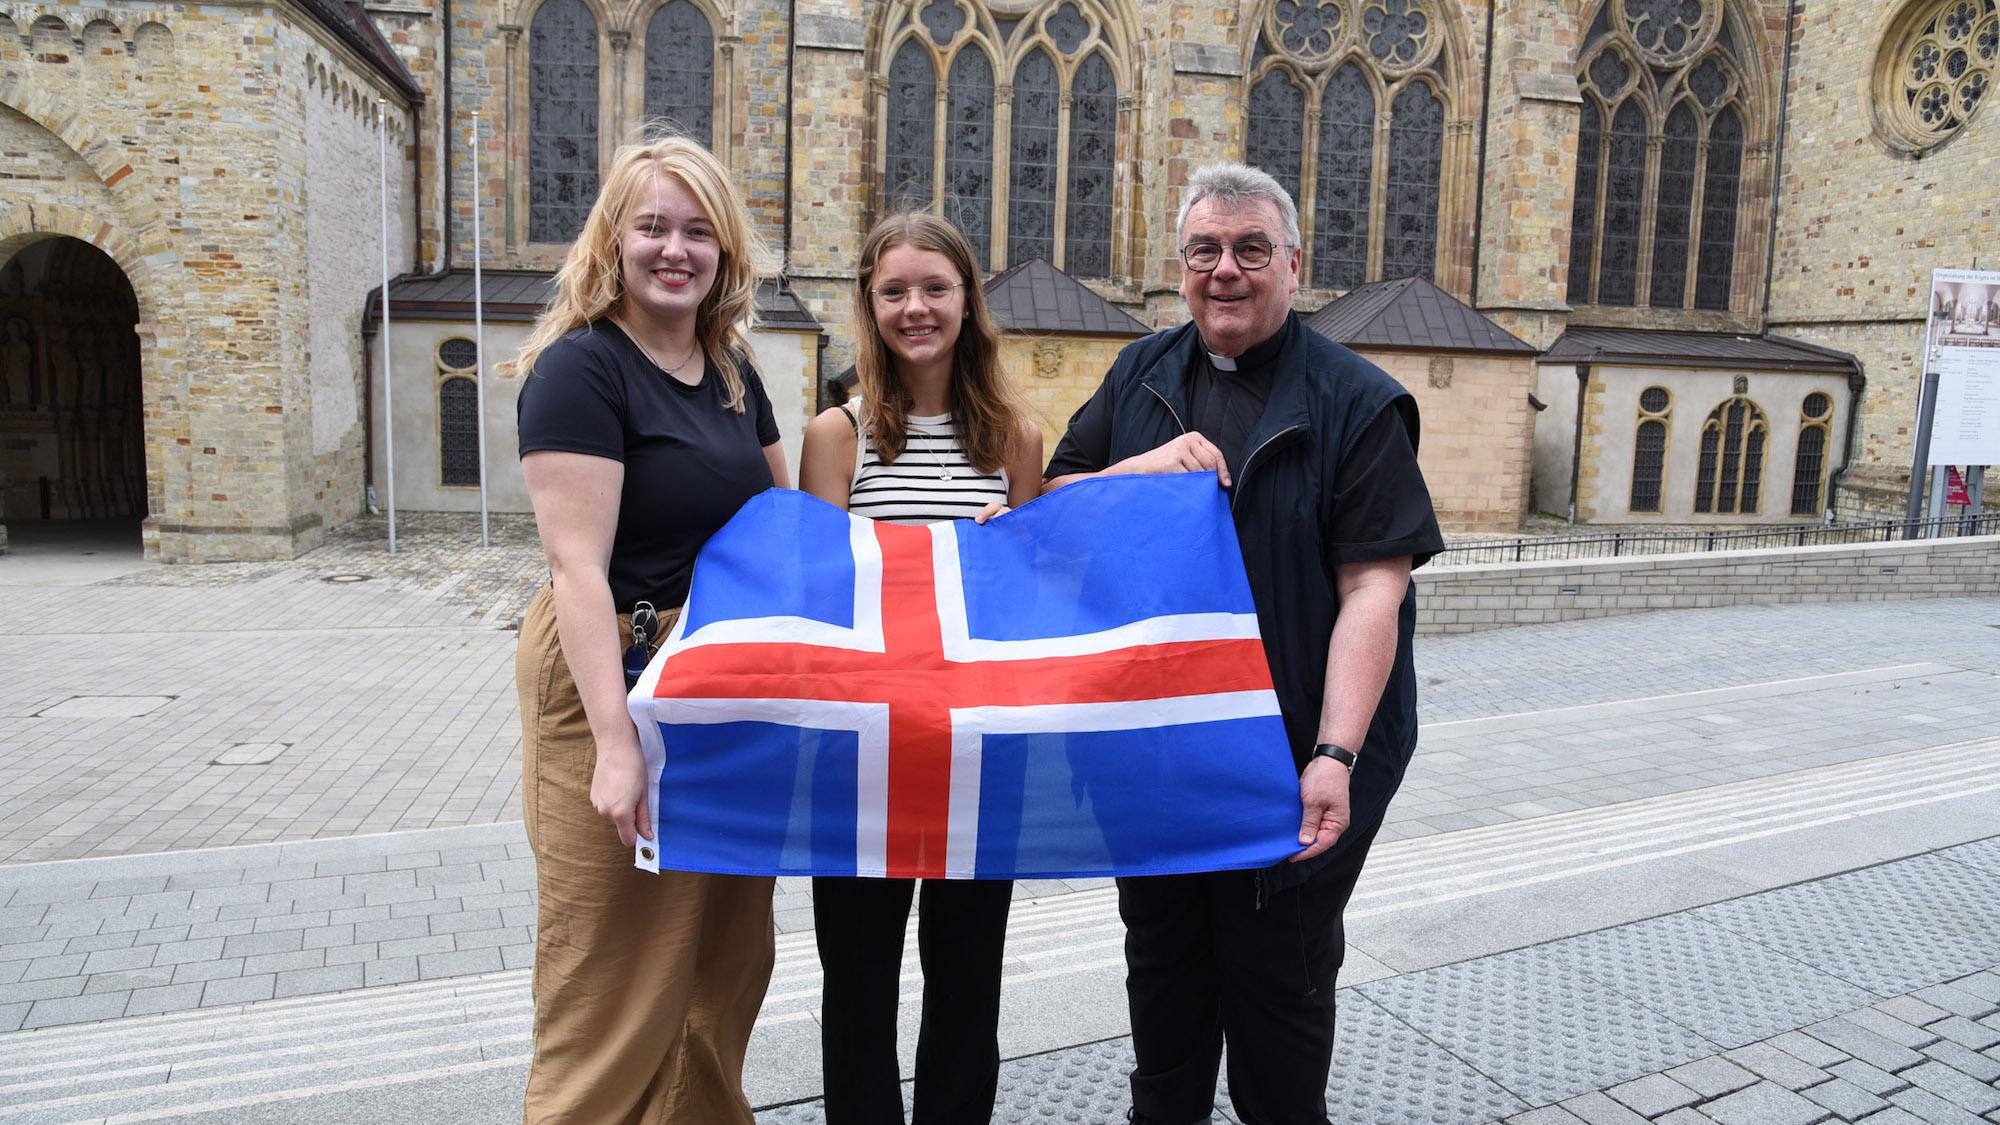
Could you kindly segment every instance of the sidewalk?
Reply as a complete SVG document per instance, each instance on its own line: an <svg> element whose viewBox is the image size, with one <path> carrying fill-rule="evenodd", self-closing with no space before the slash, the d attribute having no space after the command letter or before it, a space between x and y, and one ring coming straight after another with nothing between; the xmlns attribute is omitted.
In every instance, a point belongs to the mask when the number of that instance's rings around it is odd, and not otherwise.
<svg viewBox="0 0 2000 1125"><path fill-rule="evenodd" d="M1332 1119L1348 1123L1633 1122L2000 1121L2000 599L1687 611L1419 640L1425 724L1420 750L1351 906ZM534 873L519 827L509 617L541 565L520 543L483 552L449 527L392 560L361 541L293 564L244 564L236 571L104 563L77 585L29 556L0 558L0 711L0 1121L517 1121L525 1065ZM1010 924L1003 1018L1003 1122L1121 1120L1129 1047L1116 902L1103 881L1021 883ZM808 881L782 880L777 901L780 956L745 1078L763 1121L818 1121L818 982ZM908 1066L920 984L913 950L906 958L903 1048Z"/></svg>

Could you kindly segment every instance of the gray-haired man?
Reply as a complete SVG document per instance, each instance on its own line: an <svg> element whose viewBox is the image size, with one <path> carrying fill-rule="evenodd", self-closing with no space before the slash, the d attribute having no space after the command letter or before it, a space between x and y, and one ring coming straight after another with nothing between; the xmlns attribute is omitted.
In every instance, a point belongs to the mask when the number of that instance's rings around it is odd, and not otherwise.
<svg viewBox="0 0 2000 1125"><path fill-rule="evenodd" d="M1148 336L1125 349L1094 396L1074 414L1045 474L1045 491L1086 475L1213 470L1230 497L1259 621L1297 767L1305 813L1296 856L1261 871L1119 879L1136 1065L1132 1078L1133 1121L1172 1125L1209 1120L1225 1039L1232 1101L1245 1125L1323 1124L1334 1035L1334 987L1345 949L1341 916L1389 799L1400 782L1416 738L1412 570L1443 545L1417 462L1418 416L1415 401L1380 369L1305 327L1289 306L1300 282L1297 207L1275 179L1243 164L1217 164L1195 171L1177 225L1190 324Z"/></svg>

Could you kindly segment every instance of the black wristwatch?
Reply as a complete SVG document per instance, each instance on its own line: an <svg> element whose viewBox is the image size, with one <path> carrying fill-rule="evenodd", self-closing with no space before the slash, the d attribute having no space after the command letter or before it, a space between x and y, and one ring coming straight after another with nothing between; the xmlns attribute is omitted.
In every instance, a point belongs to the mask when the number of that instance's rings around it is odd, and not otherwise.
<svg viewBox="0 0 2000 1125"><path fill-rule="evenodd" d="M1331 743L1320 743L1315 746L1310 761L1322 758L1329 758L1338 762L1347 768L1351 773L1357 761L1355 753L1337 744Z"/></svg>

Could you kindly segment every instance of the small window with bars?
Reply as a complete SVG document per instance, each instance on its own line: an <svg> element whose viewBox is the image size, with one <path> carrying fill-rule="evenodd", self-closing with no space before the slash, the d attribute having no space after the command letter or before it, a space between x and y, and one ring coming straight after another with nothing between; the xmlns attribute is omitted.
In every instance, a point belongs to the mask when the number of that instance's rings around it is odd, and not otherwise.
<svg viewBox="0 0 2000 1125"><path fill-rule="evenodd" d="M439 482L444 487L476 487L480 484L477 368L478 356L474 342L464 337L450 337L440 343L436 354L439 378L438 391Z"/></svg>
<svg viewBox="0 0 2000 1125"><path fill-rule="evenodd" d="M1791 514L1795 516L1818 516L1822 509L1826 468L1826 455L1830 436L1831 400L1825 393L1815 392L1806 396L1802 403L1799 437L1795 459Z"/></svg>
<svg viewBox="0 0 2000 1125"><path fill-rule="evenodd" d="M1639 398L1639 416L1635 434L1634 458L1628 511L1635 513L1659 513L1662 509L1663 481L1672 396L1664 387L1655 386L1644 389Z"/></svg>

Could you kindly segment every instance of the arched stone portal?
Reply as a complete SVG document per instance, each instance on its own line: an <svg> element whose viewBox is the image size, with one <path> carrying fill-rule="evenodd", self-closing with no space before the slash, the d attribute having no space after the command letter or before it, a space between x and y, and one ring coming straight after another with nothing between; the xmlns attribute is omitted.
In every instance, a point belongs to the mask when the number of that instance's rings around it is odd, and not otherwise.
<svg viewBox="0 0 2000 1125"><path fill-rule="evenodd" d="M145 516L147 511L138 303L133 287L120 267L102 251L81 239L57 236L30 243L0 266L0 520L15 524L38 521Z"/></svg>

